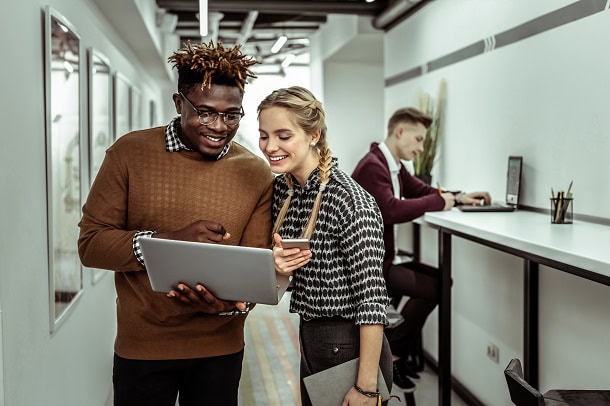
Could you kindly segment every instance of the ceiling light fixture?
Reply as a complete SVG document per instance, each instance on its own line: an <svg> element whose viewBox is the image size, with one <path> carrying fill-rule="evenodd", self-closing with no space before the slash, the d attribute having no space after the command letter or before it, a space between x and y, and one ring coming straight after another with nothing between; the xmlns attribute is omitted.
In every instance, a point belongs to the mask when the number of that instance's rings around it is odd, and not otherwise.
<svg viewBox="0 0 610 406"><path fill-rule="evenodd" d="M272 45L271 52L274 54L279 52L279 51L284 45L287 41L287 37L285 35L281 35L276 41L273 46Z"/></svg>
<svg viewBox="0 0 610 406"><path fill-rule="evenodd" d="M375 1L376 0L366 0L367 3L371 3Z"/></svg>
<svg viewBox="0 0 610 406"><path fill-rule="evenodd" d="M200 33L200 37L204 37L208 35L208 1L206 0L199 0L199 13Z"/></svg>
<svg viewBox="0 0 610 406"><path fill-rule="evenodd" d="M286 56L282 62L281 64L282 68L286 68L292 63L293 63L297 56L291 53L290 53L286 55Z"/></svg>

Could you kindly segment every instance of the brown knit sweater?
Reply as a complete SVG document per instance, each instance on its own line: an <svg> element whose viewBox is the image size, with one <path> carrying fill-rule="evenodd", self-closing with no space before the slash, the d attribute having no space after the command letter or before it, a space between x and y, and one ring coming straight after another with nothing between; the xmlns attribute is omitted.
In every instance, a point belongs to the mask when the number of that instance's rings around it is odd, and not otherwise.
<svg viewBox="0 0 610 406"><path fill-rule="evenodd" d="M209 220L221 223L232 236L225 244L259 247L268 247L270 242L271 220L270 208L273 176L267 164L242 146L234 142L227 155L218 161L205 160L197 151L165 152L165 126L126 134L109 148L83 209L83 216L80 223L79 254L84 266L114 270L117 295L117 318L118 328L114 351L123 358L152 360L197 358L229 354L240 351L244 345L243 331L245 315L223 316L203 314L194 307L152 291L147 274L135 257L132 247L133 236L138 231L172 232L181 229L197 220Z"/></svg>

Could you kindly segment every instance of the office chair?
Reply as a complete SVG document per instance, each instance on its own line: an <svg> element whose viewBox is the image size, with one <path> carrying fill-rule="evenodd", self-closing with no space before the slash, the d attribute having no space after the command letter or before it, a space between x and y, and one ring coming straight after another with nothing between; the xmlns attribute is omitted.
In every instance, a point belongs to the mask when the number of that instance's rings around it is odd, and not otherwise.
<svg viewBox="0 0 610 406"><path fill-rule="evenodd" d="M565 406L569 405L578 406L605 406L610 405L610 391L598 390L550 390L542 394L526 382L523 376L522 366L520 360L515 358L510 361L504 372L510 395L511 401L517 406Z"/></svg>

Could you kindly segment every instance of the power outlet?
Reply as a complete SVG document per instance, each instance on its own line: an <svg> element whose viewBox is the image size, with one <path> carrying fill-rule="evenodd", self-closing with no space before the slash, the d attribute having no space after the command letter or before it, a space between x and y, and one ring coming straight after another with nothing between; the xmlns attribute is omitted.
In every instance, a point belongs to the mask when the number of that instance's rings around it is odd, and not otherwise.
<svg viewBox="0 0 610 406"><path fill-rule="evenodd" d="M488 358L489 358L496 363L499 363L499 348L495 344L489 343L487 347L487 354Z"/></svg>

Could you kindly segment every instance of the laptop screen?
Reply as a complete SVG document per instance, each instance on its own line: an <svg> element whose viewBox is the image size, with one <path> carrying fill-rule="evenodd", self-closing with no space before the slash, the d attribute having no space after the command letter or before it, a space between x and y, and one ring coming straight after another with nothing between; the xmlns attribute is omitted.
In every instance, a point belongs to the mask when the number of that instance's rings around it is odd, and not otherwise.
<svg viewBox="0 0 610 406"><path fill-rule="evenodd" d="M512 205L518 205L519 201L520 188L522 168L522 157L518 156L510 156L508 162L507 184L506 195L506 203Z"/></svg>

